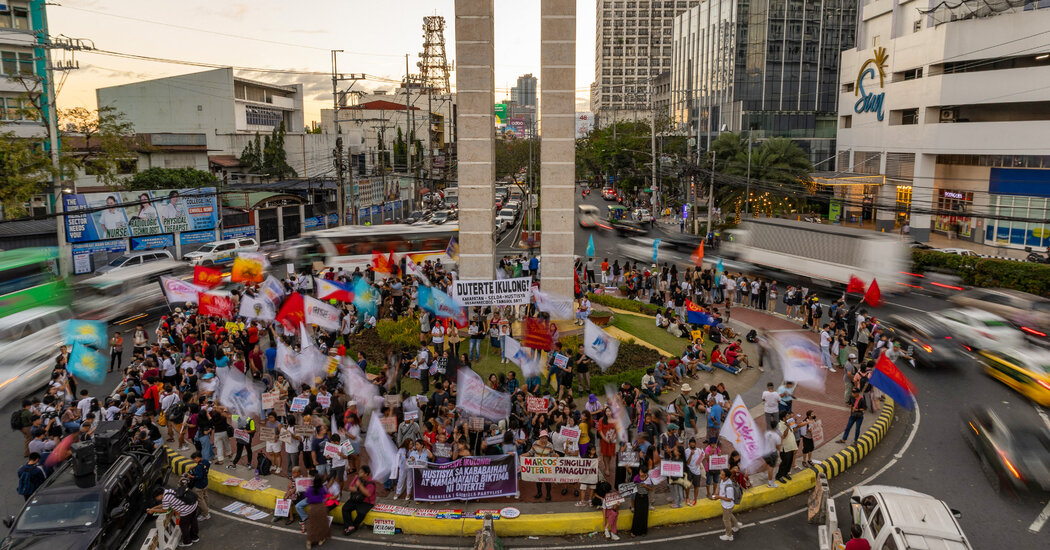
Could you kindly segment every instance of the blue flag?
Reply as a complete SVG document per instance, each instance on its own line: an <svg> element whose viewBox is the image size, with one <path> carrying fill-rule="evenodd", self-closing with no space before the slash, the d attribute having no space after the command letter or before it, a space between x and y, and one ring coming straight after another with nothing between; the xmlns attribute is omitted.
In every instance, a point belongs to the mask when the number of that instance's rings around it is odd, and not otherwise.
<svg viewBox="0 0 1050 550"><path fill-rule="evenodd" d="M457 242L454 237L451 237L445 251L445 254L454 261L458 262L459 258L459 246Z"/></svg>
<svg viewBox="0 0 1050 550"><path fill-rule="evenodd" d="M99 321L77 320L70 320L65 323L64 328L64 340L67 345L80 344L98 349L106 348L106 324Z"/></svg>
<svg viewBox="0 0 1050 550"><path fill-rule="evenodd" d="M715 282L717 285L720 281L724 272L724 268L722 260L720 258L716 267L715 278Z"/></svg>
<svg viewBox="0 0 1050 550"><path fill-rule="evenodd" d="M658 249L661 239L658 238L653 241L653 250L652 257L653 263L657 263L658 259Z"/></svg>
<svg viewBox="0 0 1050 550"><path fill-rule="evenodd" d="M354 294L353 301L354 306L361 312L371 315L376 315L378 308L377 300L378 300L378 293L375 288L368 284L364 277L357 277L354 282L353 291Z"/></svg>
<svg viewBox="0 0 1050 550"><path fill-rule="evenodd" d="M587 246L585 254L590 257L594 257L595 253L595 248L592 234L589 238L589 242Z"/></svg>
<svg viewBox="0 0 1050 550"><path fill-rule="evenodd" d="M466 322L466 316L463 307L453 298L446 293L438 289L425 286L421 286L418 291L418 301L419 307L431 313L440 318L450 318L459 324Z"/></svg>
<svg viewBox="0 0 1050 550"><path fill-rule="evenodd" d="M99 385L103 383L106 375L106 371L108 363L103 355L99 352L87 346L80 343L74 343L68 361L68 371L78 378L93 385Z"/></svg>

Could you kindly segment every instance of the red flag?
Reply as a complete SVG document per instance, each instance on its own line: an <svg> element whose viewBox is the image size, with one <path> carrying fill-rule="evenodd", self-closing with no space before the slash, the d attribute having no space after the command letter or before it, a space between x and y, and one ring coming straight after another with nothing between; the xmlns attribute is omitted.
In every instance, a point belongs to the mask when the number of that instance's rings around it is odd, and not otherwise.
<svg viewBox="0 0 1050 550"><path fill-rule="evenodd" d="M195 285L202 286L206 288L212 288L221 284L223 276L220 270L210 268L198 265L194 267L194 273L193 282Z"/></svg>
<svg viewBox="0 0 1050 550"><path fill-rule="evenodd" d="M704 249L703 240L699 245L694 251L691 256L691 258L694 264L699 267L702 266L702 262L704 257Z"/></svg>
<svg viewBox="0 0 1050 550"><path fill-rule="evenodd" d="M847 288L847 293L864 293L865 286L862 280L854 275L851 274L849 280Z"/></svg>
<svg viewBox="0 0 1050 550"><path fill-rule="evenodd" d="M873 307L880 307L883 302L880 290L877 284L877 280L873 279L864 296L863 301Z"/></svg>
<svg viewBox="0 0 1050 550"><path fill-rule="evenodd" d="M389 257L388 261L390 268L392 274L396 274L399 270L399 263L395 256L394 250L390 250Z"/></svg>
<svg viewBox="0 0 1050 550"><path fill-rule="evenodd" d="M917 389L913 384L883 352L875 364L875 369L888 377L908 393L912 395L917 395Z"/></svg>
<svg viewBox="0 0 1050 550"><path fill-rule="evenodd" d="M292 293L287 298L276 316L276 321L282 324L288 333L296 331L301 324L305 325L304 301L302 295L298 293Z"/></svg>
<svg viewBox="0 0 1050 550"><path fill-rule="evenodd" d="M227 294L222 294L209 292L199 293L199 299L198 310L201 315L214 316L226 319L233 319L233 302L232 297Z"/></svg>
<svg viewBox="0 0 1050 550"><path fill-rule="evenodd" d="M553 348L554 337L554 333L548 325L549 323L542 319L531 317L526 317L524 325L524 337L522 345L533 349L549 350Z"/></svg>
<svg viewBox="0 0 1050 550"><path fill-rule="evenodd" d="M372 254L371 266L374 272L389 274L392 270L392 266L389 259L377 251L373 251Z"/></svg>

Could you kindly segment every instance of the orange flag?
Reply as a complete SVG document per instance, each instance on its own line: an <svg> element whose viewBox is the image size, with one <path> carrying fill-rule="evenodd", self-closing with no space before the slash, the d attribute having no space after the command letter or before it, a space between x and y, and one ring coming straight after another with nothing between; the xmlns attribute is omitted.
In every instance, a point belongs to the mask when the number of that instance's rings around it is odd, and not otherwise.
<svg viewBox="0 0 1050 550"><path fill-rule="evenodd" d="M193 284L207 288L212 288L221 284L223 276L220 270L210 268L198 265L194 267L194 271Z"/></svg>
<svg viewBox="0 0 1050 550"><path fill-rule="evenodd" d="M231 273L231 282L262 283L265 277L265 267L263 257L252 254L238 254L234 261Z"/></svg>
<svg viewBox="0 0 1050 550"><path fill-rule="evenodd" d="M701 267L704 256L704 245L702 240L699 245L694 251L691 256L691 258L695 265Z"/></svg>
<svg viewBox="0 0 1050 550"><path fill-rule="evenodd" d="M392 272L393 267L390 260L378 251L372 251L372 257L371 266L374 272L388 274Z"/></svg>

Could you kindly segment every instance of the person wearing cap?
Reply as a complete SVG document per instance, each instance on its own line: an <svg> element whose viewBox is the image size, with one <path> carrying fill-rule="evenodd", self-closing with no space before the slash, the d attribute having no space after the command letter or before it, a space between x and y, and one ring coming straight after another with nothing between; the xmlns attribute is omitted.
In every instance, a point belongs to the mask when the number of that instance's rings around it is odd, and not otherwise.
<svg viewBox="0 0 1050 550"><path fill-rule="evenodd" d="M680 392L678 396L676 396L672 403L674 409L672 413L678 420L684 420L686 411L689 407L689 401L691 396L692 388L688 383L683 383L680 388Z"/></svg>
<svg viewBox="0 0 1050 550"><path fill-rule="evenodd" d="M864 412L867 408L867 404L865 398L862 394L860 388L855 387L852 391L850 410L850 415L844 432L842 438L837 442L843 444L847 444L848 435L851 429L855 428L853 443L856 444L860 434L864 416Z"/></svg>
<svg viewBox="0 0 1050 550"><path fill-rule="evenodd" d="M537 440L533 444L528 454L535 457L550 457L555 455L554 448L549 439L549 432L544 429L539 432ZM537 483L537 492L534 498L538 499L543 496L542 491L545 487L546 491L546 501L551 501L551 483Z"/></svg>
<svg viewBox="0 0 1050 550"><path fill-rule="evenodd" d="M851 392L854 386L853 381L854 377L859 370L859 366L857 362L857 354L850 353L846 362L843 366L844 394L844 401L849 405Z"/></svg>

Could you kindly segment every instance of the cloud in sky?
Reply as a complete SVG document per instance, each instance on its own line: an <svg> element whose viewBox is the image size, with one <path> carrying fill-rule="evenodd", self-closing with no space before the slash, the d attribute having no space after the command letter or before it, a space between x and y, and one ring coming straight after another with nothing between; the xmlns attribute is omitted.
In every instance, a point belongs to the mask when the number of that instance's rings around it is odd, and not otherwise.
<svg viewBox="0 0 1050 550"><path fill-rule="evenodd" d="M451 63L455 58L454 0L401 0L395 3L381 2L313 0L216 3L208 0L105 0L65 0L62 4L47 7L51 34L92 39L99 49L163 58L260 68L295 68L326 72L331 71L330 49L346 50L338 56L340 72L359 72L400 80L405 70L404 53L409 53L410 70L415 71L422 44L422 17L435 14L446 17L446 53ZM495 1L497 101L507 97L518 76L530 72L539 77L539 3ZM71 73L58 99L62 107L95 107L95 89L148 79L206 70L190 66L126 59L81 52L77 54L82 69ZM593 50L595 26L595 0L577 0L577 104L586 103L594 71ZM319 110L331 104L331 80L323 76L244 73L244 77L273 82L303 82L305 94L306 120L319 120ZM389 83L367 83L363 88L390 87Z"/></svg>

